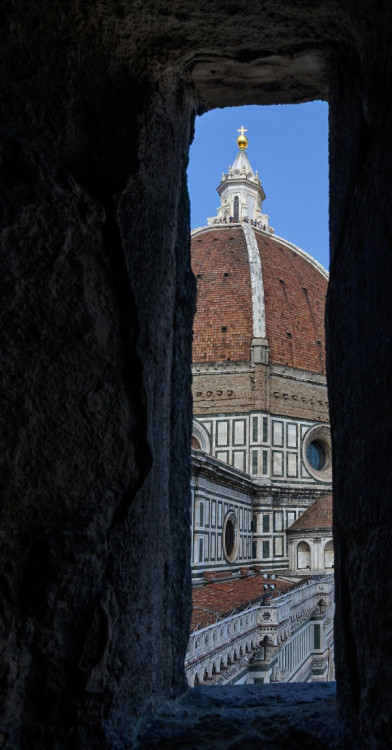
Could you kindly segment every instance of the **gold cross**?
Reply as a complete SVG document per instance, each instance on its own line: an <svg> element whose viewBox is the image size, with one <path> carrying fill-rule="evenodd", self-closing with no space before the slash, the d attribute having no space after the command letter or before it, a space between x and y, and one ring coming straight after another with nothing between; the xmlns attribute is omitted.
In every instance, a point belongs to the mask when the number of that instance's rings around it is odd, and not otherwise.
<svg viewBox="0 0 392 750"><path fill-rule="evenodd" d="M244 128L244 126L240 126L242 127L236 132L239 132L243 137L244 135L244 133L247 132L247 129Z"/></svg>

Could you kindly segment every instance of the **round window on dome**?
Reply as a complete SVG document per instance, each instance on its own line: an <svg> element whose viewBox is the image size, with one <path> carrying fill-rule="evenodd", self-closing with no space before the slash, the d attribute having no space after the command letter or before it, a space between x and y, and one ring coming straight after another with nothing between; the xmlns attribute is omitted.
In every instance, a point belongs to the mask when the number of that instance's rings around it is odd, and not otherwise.
<svg viewBox="0 0 392 750"><path fill-rule="evenodd" d="M330 429L327 425L314 425L306 434L304 438L302 454L304 465L309 474L319 481L328 482L332 481L332 455Z"/></svg>
<svg viewBox="0 0 392 750"><path fill-rule="evenodd" d="M233 563L236 559L238 555L239 542L238 523L237 517L233 511L229 511L224 520L222 537L223 541L223 549L225 557L228 563Z"/></svg>
<svg viewBox="0 0 392 750"><path fill-rule="evenodd" d="M309 462L313 469L317 471L322 471L325 465L326 461L326 454L322 444L318 441L313 441L308 445L307 450L307 458Z"/></svg>

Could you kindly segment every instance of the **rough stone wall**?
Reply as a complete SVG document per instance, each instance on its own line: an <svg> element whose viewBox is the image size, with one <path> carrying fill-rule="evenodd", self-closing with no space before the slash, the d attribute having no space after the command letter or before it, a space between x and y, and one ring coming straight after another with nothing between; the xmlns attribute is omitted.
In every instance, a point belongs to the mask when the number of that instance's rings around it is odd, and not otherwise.
<svg viewBox="0 0 392 750"><path fill-rule="evenodd" d="M329 422L328 399L325 377L319 376L314 379L311 374L301 373L301 379L295 379L295 371L288 371L286 377L274 372L268 365L257 365L247 372L228 372L216 365L216 371L200 373L194 368L193 377L194 415L202 415L223 413L231 414L247 412L251 410L270 411L271 414L325 422Z"/></svg>
<svg viewBox="0 0 392 750"><path fill-rule="evenodd" d="M1 707L3 747L128 747L136 720L185 687L181 668L189 620L188 528L190 338L193 291L188 258L188 220L184 173L192 110L233 104L295 102L327 95L330 79L332 268L328 306L330 401L333 430L337 605L336 653L339 715L351 740L358 724L362 747L387 747L391 734L390 593L389 565L391 545L390 463L391 217L391 8L387 2L265 2L258 7L187 0L132 2L71 3L9 0L2 10L1 36L2 270L2 357L4 390L1 551L2 635ZM232 741L232 722L223 722Z"/></svg>
<svg viewBox="0 0 392 750"><path fill-rule="evenodd" d="M391 705L391 616L392 582L389 574L392 544L391 465L389 456L392 405L391 374L392 266L391 244L392 218L390 209L392 114L391 98L392 60L382 52L390 39L391 18L377 14L374 6L370 10L366 34L363 23L357 31L361 41L352 57L336 60L331 97L330 137L331 169L330 174L331 186L336 199L336 210L331 223L331 279L327 309L331 420L333 436L335 539L337 577L336 584L336 670L339 704L352 732L355 717L362 747L383 748L389 745L392 732ZM366 591L366 606L362 600Z"/></svg>
<svg viewBox="0 0 392 750"><path fill-rule="evenodd" d="M104 52L88 50L88 33L80 36L84 67L79 69L71 34L62 63L55 57L61 30L38 9L30 40L22 23L9 27L15 70L7 69L11 82L4 114L1 142L2 358L4 421L1 449L3 493L1 521L1 743L3 747L128 747L139 718L185 688L183 668L190 618L189 504L191 411L190 390L191 328L195 294L189 261L189 212L185 172L191 125L191 109L176 78L141 80L109 62ZM57 51L59 58L66 45L63 39Z"/></svg>
<svg viewBox="0 0 392 750"><path fill-rule="evenodd" d="M131 532L128 509L150 466L150 452L146 438L146 414L140 359L135 350L136 321L128 285L123 286L124 269L115 232L104 207L75 181L47 164L40 154L8 137L2 141L2 343L5 430L1 449L3 489L1 534L2 608L1 638L4 645L1 679L2 731L6 747L49 746L56 731L62 734L65 744L79 740L78 730L68 728L71 715L81 712L77 723L96 722L94 733L100 734L98 702L109 706L121 677L116 661L117 624L124 601L122 590L132 587L132 575L120 569L117 551Z"/></svg>
<svg viewBox="0 0 392 750"><path fill-rule="evenodd" d="M269 750L303 750L309 748L316 750L341 750L344 746L343 738L339 735L336 719L335 685L330 683L309 684L291 683L283 686L271 684L261 685L199 686L191 690L174 705L170 704L164 706L157 722L148 728L141 741L142 750L154 750L158 747L164 750L192 750L196 747L207 750L211 747L211 737L215 750L225 750L229 747L238 750L246 747L265 748Z"/></svg>
<svg viewBox="0 0 392 750"><path fill-rule="evenodd" d="M261 410L267 409L268 389L268 379L265 367L256 393L255 372L251 370L240 372L233 372L219 371L219 364L216 372L198 374L193 371L193 387L194 415L216 414L218 413L231 414L247 412L256 408Z"/></svg>
<svg viewBox="0 0 392 750"><path fill-rule="evenodd" d="M315 382L310 373L308 383L306 378L300 381L273 374L270 379L270 408L271 414L281 415L324 422L329 422L328 397L326 383Z"/></svg>

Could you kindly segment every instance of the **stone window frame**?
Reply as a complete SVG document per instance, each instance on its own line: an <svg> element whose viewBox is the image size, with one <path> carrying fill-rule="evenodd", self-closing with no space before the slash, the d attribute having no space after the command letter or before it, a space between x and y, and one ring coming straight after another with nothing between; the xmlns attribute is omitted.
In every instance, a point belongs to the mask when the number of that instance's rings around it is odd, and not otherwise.
<svg viewBox="0 0 392 750"><path fill-rule="evenodd" d="M192 435L198 442L200 446L200 450L206 453L210 453L211 446L210 445L210 437L205 427L201 423L194 419L193 418L192 427Z"/></svg>
<svg viewBox="0 0 392 750"><path fill-rule="evenodd" d="M297 570L307 570L312 571L312 547L308 539L302 538L297 540L295 547L295 564ZM299 567L299 551L300 545L305 545L308 549L308 555L309 565ZM302 553L306 550L301 550Z"/></svg>
<svg viewBox="0 0 392 750"><path fill-rule="evenodd" d="M223 524L222 537L222 546L224 559L230 564L234 563L238 556L239 550L240 532L239 527L239 523L238 518L233 509L229 509L225 516ZM230 554L227 553L226 546L226 532L227 526L229 522L232 523L234 530L234 539L233 548Z"/></svg>
<svg viewBox="0 0 392 750"><path fill-rule="evenodd" d="M308 474L318 481L331 483L332 479L332 449L330 427L326 424L316 424L309 428L303 437L302 450L302 460ZM320 443L325 453L325 464L321 470L316 470L310 463L307 456L308 447L314 442Z"/></svg>

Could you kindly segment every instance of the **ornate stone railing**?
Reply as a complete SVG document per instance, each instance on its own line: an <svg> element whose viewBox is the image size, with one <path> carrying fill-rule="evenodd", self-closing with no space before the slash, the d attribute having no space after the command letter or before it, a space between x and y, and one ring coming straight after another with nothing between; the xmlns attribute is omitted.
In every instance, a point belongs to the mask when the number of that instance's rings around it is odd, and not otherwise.
<svg viewBox="0 0 392 750"><path fill-rule="evenodd" d="M333 604L334 592L333 574L322 579L309 580L293 590L281 595L266 605L263 600L240 612L234 612L228 617L213 624L191 632L185 662L185 669L191 684L196 673L202 681L206 673L210 677L235 660L239 660L259 647L259 643L266 638L271 645L278 647L290 638L292 632L314 613L318 606L327 607Z"/></svg>
<svg viewBox="0 0 392 750"><path fill-rule="evenodd" d="M265 636L268 632L272 637L275 643L289 637L292 629L308 618L318 605L320 601L324 601L328 605L332 603L334 598L334 575L323 576L323 580L318 579L311 579L293 590L281 595L267 606L259 606L257 616L261 629L261 634Z"/></svg>
<svg viewBox="0 0 392 750"><path fill-rule="evenodd" d="M242 636L248 635L258 627L257 614L259 607L259 603L243 611L235 613L221 621L191 633L185 660L185 667L191 664L194 659L198 660L205 655L229 645L236 641Z"/></svg>

